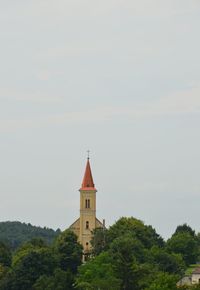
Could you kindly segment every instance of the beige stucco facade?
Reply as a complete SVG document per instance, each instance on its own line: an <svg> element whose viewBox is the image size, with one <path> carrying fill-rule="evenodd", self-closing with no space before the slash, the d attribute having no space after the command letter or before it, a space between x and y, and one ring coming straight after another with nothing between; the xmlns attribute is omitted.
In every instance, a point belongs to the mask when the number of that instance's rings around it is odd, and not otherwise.
<svg viewBox="0 0 200 290"><path fill-rule="evenodd" d="M200 273L193 273L192 276L192 284L199 284L200 282Z"/></svg>

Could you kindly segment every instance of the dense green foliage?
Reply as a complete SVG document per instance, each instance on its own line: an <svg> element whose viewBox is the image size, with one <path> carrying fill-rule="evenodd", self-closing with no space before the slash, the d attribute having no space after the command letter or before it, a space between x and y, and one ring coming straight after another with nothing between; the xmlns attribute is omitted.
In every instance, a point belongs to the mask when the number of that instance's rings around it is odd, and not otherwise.
<svg viewBox="0 0 200 290"><path fill-rule="evenodd" d="M82 246L78 243L76 235L69 230L60 233L52 244L37 236L23 243L16 251L12 252L9 247L9 243L0 242L0 290L70 290L74 289L85 290L173 290L177 289L176 284L182 276L190 263L195 263L199 260L200 238L188 225L182 225L178 226L175 232L169 240L165 242L156 232L151 226L146 225L141 221L134 218L121 218L112 226L108 229L96 229L93 233L92 245L93 249L90 259L86 263L82 264ZM182 287L183 290L200 290L200 286Z"/></svg>
<svg viewBox="0 0 200 290"><path fill-rule="evenodd" d="M77 241L77 236L69 230L65 230L61 235L59 235L55 242L54 249L56 255L59 263L59 267L63 270L66 271L70 270L72 273L76 273L77 271L78 266L80 266L82 257L82 247Z"/></svg>
<svg viewBox="0 0 200 290"><path fill-rule="evenodd" d="M183 275L190 262L194 263L198 262L200 245L199 238L191 228L185 224L177 227L175 232L170 239L166 242L161 238L151 226L147 226L141 221L134 218L121 218L112 226L108 230L96 229L93 234L92 244L93 246L93 258L87 264L80 267L76 282L77 289L83 290L94 289L92 290L105 289L136 290L170 290L177 289L176 284ZM107 277L107 272L110 275Z"/></svg>
<svg viewBox="0 0 200 290"><path fill-rule="evenodd" d="M84 265L84 266L80 267L79 274L77 280L77 282L78 288L83 289L97 289L108 290L106 289L115 290L120 290L121 280L115 276L115 271L114 267L112 263L112 259L109 254L105 252L106 253L102 253L94 259Z"/></svg>
<svg viewBox="0 0 200 290"><path fill-rule="evenodd" d="M60 235L60 230L55 231L51 229L32 226L31 224L27 224L19 222L11 222L7 221L9 222L0 222L0 241L4 242L9 245L12 250L14 250L24 243L36 237L44 239L48 244L52 243L56 236Z"/></svg>
<svg viewBox="0 0 200 290"><path fill-rule="evenodd" d="M77 242L77 238L75 234L68 230L66 230L58 236L53 245L46 244L42 239L35 238L24 244L13 254L11 266L6 268L0 264L0 290L26 290L33 289L37 290L42 289L63 290L67 289L68 290L73 289L73 285L75 281L75 276L77 273L77 267L81 264L82 254L82 246Z"/></svg>
<svg viewBox="0 0 200 290"><path fill-rule="evenodd" d="M6 243L0 242L0 264L3 266L9 266L11 265L12 255L11 257L11 252L8 246L9 245L4 244Z"/></svg>

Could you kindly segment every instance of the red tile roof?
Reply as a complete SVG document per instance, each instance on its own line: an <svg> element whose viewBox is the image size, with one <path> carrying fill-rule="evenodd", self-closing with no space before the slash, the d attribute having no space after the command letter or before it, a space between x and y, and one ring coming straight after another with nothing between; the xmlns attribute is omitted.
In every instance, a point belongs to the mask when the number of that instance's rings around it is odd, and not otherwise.
<svg viewBox="0 0 200 290"><path fill-rule="evenodd" d="M84 177L82 183L81 189L79 190L96 190L95 187L93 180L90 164L89 158L88 157L87 161Z"/></svg>

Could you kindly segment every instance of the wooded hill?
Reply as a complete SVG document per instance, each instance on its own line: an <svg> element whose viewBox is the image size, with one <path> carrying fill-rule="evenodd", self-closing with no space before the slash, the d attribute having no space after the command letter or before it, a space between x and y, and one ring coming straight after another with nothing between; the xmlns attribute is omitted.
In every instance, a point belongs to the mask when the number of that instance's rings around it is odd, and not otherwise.
<svg viewBox="0 0 200 290"><path fill-rule="evenodd" d="M12 221L8 221L4 222L0 222L0 241L4 242L9 245L12 250L13 250L17 249L20 245L32 239L33 238L42 238L47 244L51 244L55 237L59 235L61 231L58 229L57 231L53 231L55 230L44 227L45 228L34 226L33 226L29 223L30 224L22 223L17 221L11 222Z"/></svg>

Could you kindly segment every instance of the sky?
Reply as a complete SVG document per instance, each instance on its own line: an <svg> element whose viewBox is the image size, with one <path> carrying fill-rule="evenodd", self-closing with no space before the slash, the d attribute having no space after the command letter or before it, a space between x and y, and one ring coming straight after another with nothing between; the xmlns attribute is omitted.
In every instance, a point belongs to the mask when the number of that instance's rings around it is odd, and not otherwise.
<svg viewBox="0 0 200 290"><path fill-rule="evenodd" d="M95 184L97 189L97 217L101 220L105 218L107 227L123 216L132 216L152 225L166 240L175 230L177 225L187 223L199 233L200 183L200 40L199 34L200 20L200 0L100 0L30 0L6 1L0 0L0 221L15 220L42 226L65 229L79 216L79 192L86 164L87 150L91 149L90 158Z"/></svg>

